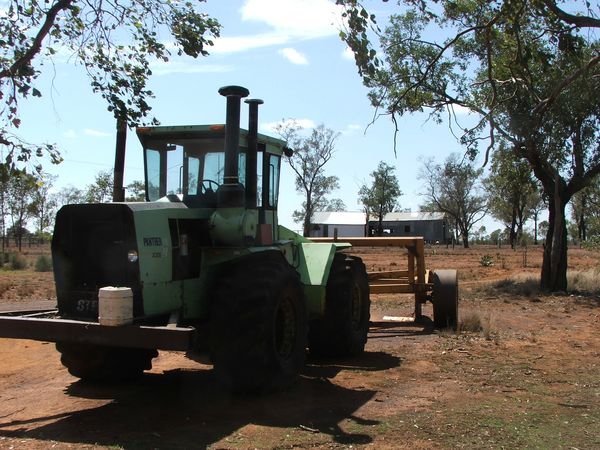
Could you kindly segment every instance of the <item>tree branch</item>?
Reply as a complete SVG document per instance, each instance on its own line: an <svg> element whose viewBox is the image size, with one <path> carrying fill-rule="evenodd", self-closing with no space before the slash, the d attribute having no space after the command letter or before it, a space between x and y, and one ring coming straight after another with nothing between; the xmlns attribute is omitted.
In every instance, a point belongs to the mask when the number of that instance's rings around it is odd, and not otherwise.
<svg viewBox="0 0 600 450"><path fill-rule="evenodd" d="M544 5L559 19L564 22L574 25L578 27L591 28L600 28L600 20L589 16L577 15L570 14L564 11L558 7L555 0L543 0Z"/></svg>
<svg viewBox="0 0 600 450"><path fill-rule="evenodd" d="M587 64L581 67L564 79L557 85L549 96L536 105L532 112L534 115L538 115L538 123L544 114L557 100L559 96L563 93L564 89L591 69L600 62L600 54L599 54L589 60Z"/></svg>
<svg viewBox="0 0 600 450"><path fill-rule="evenodd" d="M0 71L0 79L13 76L26 66L29 65L32 60L41 50L43 41L47 36L54 25L57 15L62 11L70 7L73 1L74 0L58 0L47 12L44 22L38 32L28 50L7 69Z"/></svg>

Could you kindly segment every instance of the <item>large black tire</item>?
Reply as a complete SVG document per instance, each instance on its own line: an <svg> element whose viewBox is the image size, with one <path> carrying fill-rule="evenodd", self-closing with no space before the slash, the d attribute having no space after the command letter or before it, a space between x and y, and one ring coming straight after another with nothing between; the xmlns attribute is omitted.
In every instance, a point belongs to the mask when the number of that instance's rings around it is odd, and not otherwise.
<svg viewBox="0 0 600 450"><path fill-rule="evenodd" d="M108 382L127 381L139 378L144 371L152 368L152 359L158 355L158 351L151 349L145 349L114 347L87 344L71 343L57 343L56 348L61 354L61 362L68 370L70 374L83 380L97 382Z"/></svg>
<svg viewBox="0 0 600 450"><path fill-rule="evenodd" d="M211 312L211 356L218 381L229 390L238 393L259 393L279 390L289 386L296 380L305 362L307 325L307 315L303 288L298 275L279 252L263 252L247 256L226 265L215 284Z"/></svg>
<svg viewBox="0 0 600 450"><path fill-rule="evenodd" d="M433 314L434 324L436 328L441 329L447 328L457 330L458 324L458 279L456 270L438 270L432 273L433 290L432 292Z"/></svg>
<svg viewBox="0 0 600 450"><path fill-rule="evenodd" d="M309 333L309 349L311 354L317 356L350 356L362 353L366 344L370 320L370 303L368 278L364 264L360 258L339 253L334 256L327 284L326 296L325 313L322 318L311 321Z"/></svg>

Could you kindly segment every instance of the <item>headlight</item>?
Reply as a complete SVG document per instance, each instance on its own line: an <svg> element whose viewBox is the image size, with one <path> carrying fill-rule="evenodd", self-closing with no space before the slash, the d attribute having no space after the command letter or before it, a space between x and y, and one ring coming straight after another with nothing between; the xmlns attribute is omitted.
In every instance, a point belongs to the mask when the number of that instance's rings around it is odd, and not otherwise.
<svg viewBox="0 0 600 450"><path fill-rule="evenodd" d="M127 255L129 262L130 262L134 263L138 261L138 254L136 250L130 250Z"/></svg>

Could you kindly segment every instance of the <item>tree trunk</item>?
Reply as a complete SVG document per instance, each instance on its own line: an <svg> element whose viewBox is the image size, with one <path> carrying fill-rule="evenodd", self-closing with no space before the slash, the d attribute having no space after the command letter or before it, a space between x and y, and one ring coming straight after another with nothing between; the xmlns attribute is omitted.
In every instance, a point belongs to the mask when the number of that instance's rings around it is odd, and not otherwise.
<svg viewBox="0 0 600 450"><path fill-rule="evenodd" d="M520 222L517 226L517 230L516 234L517 244L522 245L523 243L523 222Z"/></svg>
<svg viewBox="0 0 600 450"><path fill-rule="evenodd" d="M309 190L306 193L305 205L303 225L303 237L310 237L311 220L313 215L313 205L311 199L312 194Z"/></svg>
<svg viewBox="0 0 600 450"><path fill-rule="evenodd" d="M578 224L578 235L581 246L581 243L587 240L587 228L585 214L586 216L586 197L585 193L582 193Z"/></svg>
<svg viewBox="0 0 600 450"><path fill-rule="evenodd" d="M466 228L461 226L461 236L464 249L465 248L469 248L469 231L465 229Z"/></svg>
<svg viewBox="0 0 600 450"><path fill-rule="evenodd" d="M303 236L306 237L310 237L310 219L307 215L304 220L303 227Z"/></svg>
<svg viewBox="0 0 600 450"><path fill-rule="evenodd" d="M517 233L516 229L517 223L515 210L513 207L513 212L512 216L511 223L509 230L509 237L510 245L512 250L515 250L517 241Z"/></svg>
<svg viewBox="0 0 600 450"><path fill-rule="evenodd" d="M567 291L567 231L565 214L565 210L567 202L561 192L559 192L557 187L554 197L549 203L549 224L544 251L541 276L541 286L542 290L552 292L563 291ZM560 184L556 182L557 186Z"/></svg>
<svg viewBox="0 0 600 450"><path fill-rule="evenodd" d="M460 235L462 242L464 248L469 248L469 230L466 225L468 222L465 220L457 220L456 222L457 238L457 243L458 241L458 231L460 231Z"/></svg>

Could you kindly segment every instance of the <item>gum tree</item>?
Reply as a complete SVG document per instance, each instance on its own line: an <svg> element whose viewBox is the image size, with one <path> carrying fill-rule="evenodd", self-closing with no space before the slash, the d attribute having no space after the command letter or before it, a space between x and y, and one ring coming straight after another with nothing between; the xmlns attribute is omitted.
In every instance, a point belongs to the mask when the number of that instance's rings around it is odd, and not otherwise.
<svg viewBox="0 0 600 450"><path fill-rule="evenodd" d="M397 177L395 173L396 168L382 161L378 165L377 169L370 174L372 179L371 185L363 185L360 189L358 194L359 200L363 205L368 217L376 217L378 221L377 234L380 237L383 233L383 229L382 222L385 215L394 211L398 206L398 199L402 194Z"/></svg>
<svg viewBox="0 0 600 450"><path fill-rule="evenodd" d="M152 95L146 84L151 74L150 63L155 60L166 62L174 54L196 57L207 54L206 48L212 44L211 37L218 36L220 27L217 21L198 10L197 3L162 0L135 1L131 0L47 0L8 0L0 4L0 144L5 165L48 154L53 162L60 162L60 156L54 145L30 143L17 134L20 124L19 107L22 102L43 95L37 79L44 70L56 70L56 62L67 61L82 67L88 75L92 91L102 96L117 120L126 121L133 126L146 120L151 108L148 102Z"/></svg>
<svg viewBox="0 0 600 450"><path fill-rule="evenodd" d="M32 215L31 206L34 194L37 188L38 179L24 170L16 170L11 173L8 185L6 200L8 208L8 213L11 219L11 228L13 232L16 245L21 252L22 244L22 239L26 230L27 221Z"/></svg>
<svg viewBox="0 0 600 450"><path fill-rule="evenodd" d="M491 215L505 225L508 230L511 248L515 248L522 236L525 222L532 217L534 208L540 200L539 188L532 174L528 164L524 159L515 161L510 151L506 149L500 149L492 154L490 174L484 181L484 187L489 199L488 205Z"/></svg>
<svg viewBox="0 0 600 450"><path fill-rule="evenodd" d="M36 183L36 187L32 195L31 203L29 207L30 212L36 223L38 238L43 239L46 231L53 223L58 204L55 196L51 192L53 185L57 177L47 173L41 173L38 178Z"/></svg>
<svg viewBox="0 0 600 450"><path fill-rule="evenodd" d="M565 207L575 193L588 186L600 171L600 69L600 47L595 30L600 27L597 5L583 0L570 1L568 11L561 8L563 3L556 0L401 0L398 14L392 16L386 29L378 30L372 15L356 0L337 0L344 5L348 28L340 35L354 51L358 69L370 91L370 100L381 114L388 115L395 121L405 114L427 111L437 121L447 116L471 157L483 150L486 158L502 144L510 149L514 160L526 160L548 199L549 221L541 273L541 287L546 290L560 291L567 289L567 233ZM454 112L457 108L470 110L480 118L474 126L463 126ZM381 49L379 55L371 40L372 36Z"/></svg>
<svg viewBox="0 0 600 450"><path fill-rule="evenodd" d="M98 172L95 176L93 183L89 184L86 188L84 195L85 202L92 203L103 203L110 202L112 198L114 182L113 179L113 174L111 170L104 170Z"/></svg>
<svg viewBox="0 0 600 450"><path fill-rule="evenodd" d="M325 176L325 166L333 157L335 150L335 143L339 134L321 124L312 130L308 137L301 134L302 127L292 120L281 124L277 128L278 133L294 151L291 157L286 156L285 160L295 173L295 183L296 191L304 197L301 208L293 212L294 221L302 224L304 236L310 236L310 225L315 211L328 209L330 202L327 197L330 193L339 187L339 180L337 176Z"/></svg>
<svg viewBox="0 0 600 450"><path fill-rule="evenodd" d="M425 211L440 212L445 213L462 239L463 247L469 248L469 237L474 226L485 217L488 209L487 200L481 189L480 180L482 170L476 168L462 160L459 154L453 153L442 163L437 163L432 159L428 159L423 162L420 173L425 189L422 195L426 198L426 203L421 209Z"/></svg>
<svg viewBox="0 0 600 450"><path fill-rule="evenodd" d="M577 238L581 244L589 240L595 241L596 246L600 238L600 177L597 177L590 186L576 194L571 203L571 219L576 230L573 237Z"/></svg>

